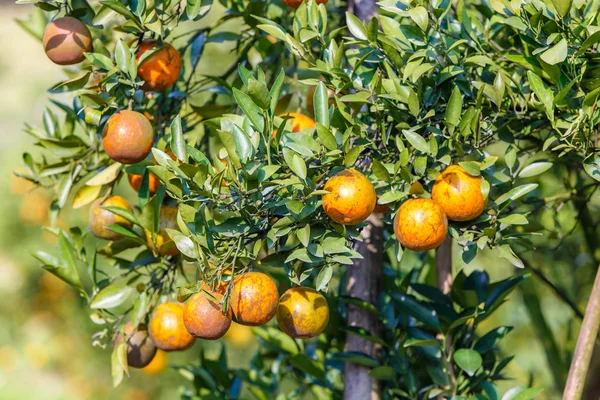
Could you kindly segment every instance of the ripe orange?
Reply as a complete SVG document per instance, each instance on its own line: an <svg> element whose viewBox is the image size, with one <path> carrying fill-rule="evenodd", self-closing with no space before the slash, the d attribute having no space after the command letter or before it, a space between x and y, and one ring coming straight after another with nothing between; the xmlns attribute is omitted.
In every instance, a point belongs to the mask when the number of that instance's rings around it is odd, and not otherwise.
<svg viewBox="0 0 600 400"><path fill-rule="evenodd" d="M454 221L467 221L477 218L484 210L486 206L486 201L483 196L481 189L482 177L469 175L466 170L459 165L451 165L444 170L436 180L432 189L432 198L439 204L446 214L449 220Z"/></svg>
<svg viewBox="0 0 600 400"><path fill-rule="evenodd" d="M291 8L296 9L302 4L302 0L283 0L283 3L287 5L287 6ZM319 4L327 4L328 0L316 0L316 3Z"/></svg>
<svg viewBox="0 0 600 400"><path fill-rule="evenodd" d="M147 366L142 369L143 372L150 375L155 375L163 371L167 364L167 353L160 349L158 349L155 356L152 360Z"/></svg>
<svg viewBox="0 0 600 400"><path fill-rule="evenodd" d="M116 224L131 228L133 224L122 217L100 207L116 207L124 209L130 212L134 212L129 203L123 197L115 195L116 196L111 196L104 200L102 199L98 199L93 202L89 210L88 219L88 223L91 231L96 237L111 240L116 240L121 238L121 235L108 229L108 226Z"/></svg>
<svg viewBox="0 0 600 400"><path fill-rule="evenodd" d="M144 82L142 89L146 91L163 91L169 88L175 84L180 76L182 65L182 61L178 52L173 46L166 42L162 42L162 49L159 50L138 67L138 75ZM139 63L141 56L146 52L158 46L157 40L142 40L136 59Z"/></svg>
<svg viewBox="0 0 600 400"><path fill-rule="evenodd" d="M279 297L277 286L271 277L263 273L255 272L248 272L234 279L234 287L230 298L229 305L233 314L235 321L243 325L254 326L260 326L265 324L271 320L276 313Z"/></svg>
<svg viewBox="0 0 600 400"><path fill-rule="evenodd" d="M143 179L143 175L135 174L128 174L128 180L131 186L134 190L139 192L142 184ZM149 173L148 184L148 188L151 195L157 192L159 188L161 183L159 179L153 173Z"/></svg>
<svg viewBox="0 0 600 400"><path fill-rule="evenodd" d="M154 137L153 129L151 124L145 116L138 112L127 110L121 110L111 116L105 124L102 135L102 142L107 155L114 160L126 164L135 164L145 159L151 151L153 145Z"/></svg>
<svg viewBox="0 0 600 400"><path fill-rule="evenodd" d="M148 332L144 329L139 329L134 332L132 323L128 322L123 329L123 334L119 333L115 339L115 345L120 344L123 340L128 339L127 356L127 361L129 366L135 368L143 368L150 364L155 356L157 349L149 336Z"/></svg>
<svg viewBox="0 0 600 400"><path fill-rule="evenodd" d="M178 229L177 222L177 216L178 208L176 207L162 205L160 212L159 232L156 233L155 242L152 241L152 235L149 231L145 231L146 238L148 245L156 250L161 256L173 256L179 254L179 250L178 249L167 233L166 229Z"/></svg>
<svg viewBox="0 0 600 400"><path fill-rule="evenodd" d="M323 195L323 207L327 215L334 221L341 224L350 225L358 224L366 219L374 211L377 196L374 188L370 181L361 173L353 169L347 169L336 174L327 181L323 189L331 193Z"/></svg>
<svg viewBox="0 0 600 400"><path fill-rule="evenodd" d="M309 117L303 114L294 112L290 112L285 114L281 116L283 117L287 116L292 117L292 132L296 133L301 131L305 129L314 128L315 126L315 121Z"/></svg>
<svg viewBox="0 0 600 400"><path fill-rule="evenodd" d="M160 349L167 351L179 351L188 349L194 344L195 338L186 330L183 319L184 305L172 302L168 302L157 306L150 321L149 328L149 334L156 346Z"/></svg>
<svg viewBox="0 0 600 400"><path fill-rule="evenodd" d="M312 288L302 287L290 288L281 296L277 311L277 321L280 329L288 335L294 338L307 339L317 336L323 332L326 327L329 320L329 308L326 299L318 292Z"/></svg>
<svg viewBox="0 0 600 400"><path fill-rule="evenodd" d="M189 298L185 306L183 316L184 323L186 328L189 333L198 338L209 340L215 340L221 338L228 330L231 324L231 319L221 311L221 306L213 300L208 298L203 292L198 292ZM222 299L223 295L212 291L211 295L218 299Z"/></svg>
<svg viewBox="0 0 600 400"><path fill-rule="evenodd" d="M399 209L394 220L394 229L397 239L405 248L416 251L423 251L432 249L437 247L443 242L447 235L448 229L448 220L441 207L433 200L425 198L416 198L405 201Z"/></svg>
<svg viewBox="0 0 600 400"><path fill-rule="evenodd" d="M70 65L79 63L85 59L84 52L92 52L92 38L89 30L84 23L77 19L72 17L62 17L54 20L49 23L46 28L43 37L43 42L44 50L49 59L55 63L61 65Z"/></svg>

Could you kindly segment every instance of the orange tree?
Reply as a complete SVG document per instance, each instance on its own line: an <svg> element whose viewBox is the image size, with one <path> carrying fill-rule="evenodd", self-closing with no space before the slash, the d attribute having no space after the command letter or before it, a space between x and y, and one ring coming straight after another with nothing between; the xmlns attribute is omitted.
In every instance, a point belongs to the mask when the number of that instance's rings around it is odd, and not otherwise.
<svg viewBox="0 0 600 400"><path fill-rule="evenodd" d="M590 7L560 1L524 3L519 9L509 2L383 1L374 19L367 18L375 3L349 3L354 13L341 13L337 4L222 0L211 15L212 0L53 1L35 2L35 17L20 23L42 41L46 55L57 64L76 65L65 70L72 77L50 89L54 93L70 92L73 102L52 101L55 107L44 112L42 129L27 125L26 132L35 137L41 154L24 154L25 178L53 190L52 222L63 209L90 206L89 227L49 228L59 239L57 252L35 251L44 268L78 289L98 327L94 344L112 349L112 374L117 385L130 368L148 364L158 349L182 352L196 341L223 337L233 320L251 326L262 344L250 365L228 368L224 352L216 361L202 356L198 364L177 367L193 384L184 390L184 398L238 398L243 386L257 398L301 398L309 392L318 398L407 398L496 399L495 382L505 378L503 371L511 358L498 350L498 343L512 328L503 326L486 332L478 329L527 274L492 283L485 271L451 273L449 249L453 241L464 264L472 261L480 250L488 249L521 269L534 244L530 239L539 224L525 230L530 217L555 204L542 194L534 178L550 170L584 165L587 174L567 179L569 192L560 202L576 202L596 188L597 94L594 77L584 68L600 35L576 28L583 21L591 25L596 15ZM231 66L217 75L201 71L208 43L233 43ZM138 195L131 203L119 195L119 182L128 180ZM540 390L517 387L506 398L532 399ZM535 239L542 248L551 242ZM294 382L282 389L282 379Z"/></svg>

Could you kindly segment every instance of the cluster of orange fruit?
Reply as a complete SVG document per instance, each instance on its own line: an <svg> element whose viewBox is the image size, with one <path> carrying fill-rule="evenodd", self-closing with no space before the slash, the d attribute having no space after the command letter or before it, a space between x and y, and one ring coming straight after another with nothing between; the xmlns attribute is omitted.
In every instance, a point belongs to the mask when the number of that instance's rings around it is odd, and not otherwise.
<svg viewBox="0 0 600 400"><path fill-rule="evenodd" d="M197 338L207 340L217 340L226 334L234 320L239 324L247 326L261 326L267 323L275 316L279 326L285 333L294 338L306 339L318 336L326 328L329 318L329 308L325 298L315 290L307 287L297 287L289 289L280 297L275 282L268 275L257 272L248 272L234 278L227 312L223 312L221 304L227 284L223 283L214 290L204 287L208 295L201 291L191 296L185 304L174 302L163 303L157 306L151 318L147 329L142 327L134 332L131 323L125 325L123 333L116 336L115 343L119 345L124 339L123 334L128 340L128 365L135 368L145 368L154 358L158 349L169 352L186 350L192 346Z"/></svg>
<svg viewBox="0 0 600 400"><path fill-rule="evenodd" d="M484 210L487 204L481 189L482 177L471 175L459 165L451 165L444 170L436 180L432 189L432 198L416 198L405 201L400 207L394 219L394 232L399 242L406 248L416 251L424 251L438 247L446 238L448 231L448 221L467 221L477 218ZM347 169L333 176L325 184L324 189L331 192L323 196L323 206L326 213L332 220L340 224L353 225L362 222L377 209L377 198L373 185L363 174L353 169Z"/></svg>

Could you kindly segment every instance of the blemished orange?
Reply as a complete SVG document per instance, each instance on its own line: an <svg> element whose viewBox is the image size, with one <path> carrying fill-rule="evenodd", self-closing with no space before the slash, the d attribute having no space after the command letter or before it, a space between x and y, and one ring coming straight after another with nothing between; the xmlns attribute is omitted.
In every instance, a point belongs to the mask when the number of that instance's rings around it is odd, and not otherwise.
<svg viewBox="0 0 600 400"><path fill-rule="evenodd" d="M148 334L147 330L139 328L134 332L132 323L128 321L123 328L123 333L118 334L115 339L115 346L119 344L124 340L128 339L127 354L127 361L129 366L135 368L143 368L149 365L155 356L157 349L154 343Z"/></svg>
<svg viewBox="0 0 600 400"><path fill-rule="evenodd" d="M157 347L165 351L181 351L189 348L195 343L195 337L189 333L185 327L183 319L184 305L179 303L169 302L157 306L150 320L149 327L149 332L150 336Z"/></svg>
<svg viewBox="0 0 600 400"><path fill-rule="evenodd" d="M216 302L208 297L201 291L191 296L188 300L185 305L183 316L184 323L186 328L189 333L198 338L208 340L215 340L221 338L229 330L231 323L231 319L221 311L221 306ZM223 295L216 292L209 293L218 300L222 299Z"/></svg>
<svg viewBox="0 0 600 400"><path fill-rule="evenodd" d="M92 38L89 30L85 24L76 18L70 17L62 17L54 20L49 23L46 28L42 39L44 50L50 60L59 65L73 65L81 62L85 59L84 52L92 52Z"/></svg>
<svg viewBox="0 0 600 400"><path fill-rule="evenodd" d="M436 180L432 189L432 198L439 204L446 214L448 219L452 221L468 221L477 218L484 210L486 206L486 202L481 189L482 177L470 175L464 168L459 165L451 165L444 170Z"/></svg>
<svg viewBox="0 0 600 400"><path fill-rule="evenodd" d="M173 86L177 81L181 73L182 63L181 57L177 50L170 44L166 42L161 43L162 48L138 66L138 75L144 82L142 89L146 91L154 91L161 92ZM156 40L149 39L141 42L136 58L138 64L143 54L159 45Z"/></svg>
<svg viewBox="0 0 600 400"><path fill-rule="evenodd" d="M177 220L177 216L178 208L176 207L162 205L160 212L159 230L155 236L155 240L153 243L151 232L146 230L145 233L148 245L155 249L161 256L173 256L179 254L179 251L175 244L171 239L166 230L167 229L178 229Z"/></svg>
<svg viewBox="0 0 600 400"><path fill-rule="evenodd" d="M263 273L257 272L247 272L234 279L232 292L229 303L235 321L243 325L254 326L260 326L265 324L273 318L277 310L277 306L279 301L279 295L277 287L275 283L271 277Z"/></svg>
<svg viewBox="0 0 600 400"><path fill-rule="evenodd" d="M323 332L327 325L329 320L329 307L324 296L315 290L307 287L296 287L287 290L281 297L279 303L276 316L278 324L281 330L293 338L306 339L317 336Z"/></svg>
<svg viewBox="0 0 600 400"><path fill-rule="evenodd" d="M111 116L105 124L102 134L102 141L106 154L112 159L124 164L135 164L145 159L149 154L152 148L154 140L154 135L152 126L148 119L142 114L138 112L129 110L121 110Z"/></svg>
<svg viewBox="0 0 600 400"><path fill-rule="evenodd" d="M415 251L423 251L433 249L437 247L443 242L447 235L448 231L448 221L446 216L441 207L434 200L425 198L416 198L407 200L402 204L397 213L394 220L394 231L398 241L406 248Z"/></svg>
<svg viewBox="0 0 600 400"><path fill-rule="evenodd" d="M323 189L331 192L322 196L323 207L327 215L334 221L340 224L349 225L357 224L365 220L374 211L377 198L375 190L371 182L361 173L353 169L347 169L336 174L327 181Z"/></svg>
<svg viewBox="0 0 600 400"><path fill-rule="evenodd" d="M147 366L142 369L143 372L150 375L155 375L161 372L166 368L167 364L167 354L165 351L158 349L153 359Z"/></svg>
<svg viewBox="0 0 600 400"><path fill-rule="evenodd" d="M90 207L88 215L88 224L92 233L99 238L110 240L116 240L121 238L121 235L108 229L109 225L118 224L128 228L130 228L134 225L129 221L122 217L102 208L103 207L115 207L120 208L133 213L133 209L127 200L120 196L115 195L104 199L98 199L94 201Z"/></svg>
<svg viewBox="0 0 600 400"><path fill-rule="evenodd" d="M301 5L303 0L282 0L284 4L291 8L296 9ZM316 3L319 4L327 4L328 0L316 0Z"/></svg>

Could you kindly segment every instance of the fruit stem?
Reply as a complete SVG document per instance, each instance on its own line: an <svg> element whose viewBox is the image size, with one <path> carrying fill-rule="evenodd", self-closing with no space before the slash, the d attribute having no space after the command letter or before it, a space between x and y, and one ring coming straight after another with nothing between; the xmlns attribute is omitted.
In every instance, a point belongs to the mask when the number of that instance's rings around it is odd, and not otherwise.
<svg viewBox="0 0 600 400"><path fill-rule="evenodd" d="M600 325L600 266L596 274L595 280L580 331L563 395L563 400L577 400L581 399L585 384L595 343L598 333Z"/></svg>

